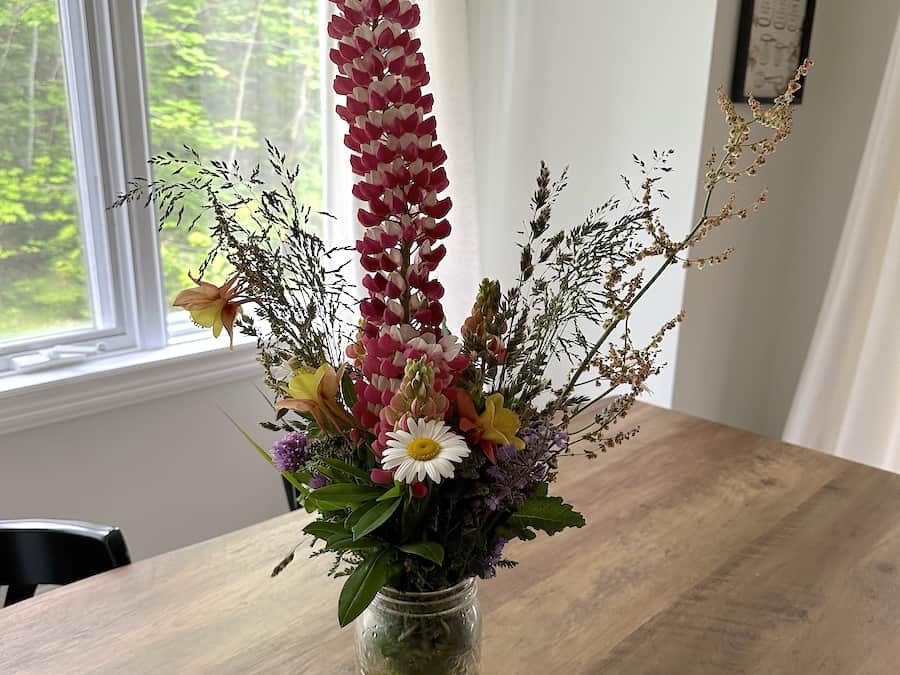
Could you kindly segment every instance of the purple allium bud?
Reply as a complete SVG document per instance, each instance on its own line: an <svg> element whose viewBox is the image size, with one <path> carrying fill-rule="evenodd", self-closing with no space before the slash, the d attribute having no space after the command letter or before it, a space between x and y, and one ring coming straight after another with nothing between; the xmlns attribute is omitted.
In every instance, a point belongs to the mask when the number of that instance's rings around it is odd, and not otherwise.
<svg viewBox="0 0 900 675"><path fill-rule="evenodd" d="M303 432L291 432L274 444L271 453L274 465L281 472L293 472L299 470L309 457L307 449L308 443L308 437Z"/></svg>
<svg viewBox="0 0 900 675"><path fill-rule="evenodd" d="M318 489L325 486L329 484L329 479L321 473L314 472L309 483L309 487L312 489Z"/></svg>

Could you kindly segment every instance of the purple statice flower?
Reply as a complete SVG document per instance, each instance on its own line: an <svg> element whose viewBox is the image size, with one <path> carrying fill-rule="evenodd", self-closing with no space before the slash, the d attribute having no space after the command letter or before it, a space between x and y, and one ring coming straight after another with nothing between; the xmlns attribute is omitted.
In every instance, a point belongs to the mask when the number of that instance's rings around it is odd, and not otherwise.
<svg viewBox="0 0 900 675"><path fill-rule="evenodd" d="M483 491L469 500L463 515L463 522L468 527L478 527L496 512L516 511L533 492L539 483L545 480L550 470L550 463L568 439L560 426L547 423L521 429L519 434L526 446L520 450L511 444L496 448L496 464L487 466L483 471Z"/></svg>
<svg viewBox="0 0 900 675"><path fill-rule="evenodd" d="M502 553L503 549L508 542L507 538L499 537L495 541L493 548L487 551L485 557L481 560L482 570L482 579L488 579L493 578L496 574L495 566L499 563L502 557Z"/></svg>
<svg viewBox="0 0 900 675"><path fill-rule="evenodd" d="M496 452L497 464L489 467L486 472L492 483L491 493L485 497L485 502L489 510L496 511L503 505L508 505L516 509L524 501L526 489L531 481L530 476L532 466L528 466L527 452L528 446L526 440L526 447L521 456L515 446L509 445L499 447Z"/></svg>
<svg viewBox="0 0 900 675"><path fill-rule="evenodd" d="M491 483L490 493L484 498L485 504L490 511L496 511L500 509L518 509L538 483L546 476L547 466L546 461L551 450L556 434L549 430L536 430L526 429L522 436L526 447L519 451L513 444L500 447L496 450L497 463L486 470L486 474Z"/></svg>
<svg viewBox="0 0 900 675"><path fill-rule="evenodd" d="M318 489L325 486L329 484L329 479L325 476L318 472L314 472L309 483L309 487L312 489Z"/></svg>
<svg viewBox="0 0 900 675"><path fill-rule="evenodd" d="M308 446L309 442L307 435L301 432L291 432L273 444L271 453L274 465L281 472L293 472L299 470L309 458Z"/></svg>

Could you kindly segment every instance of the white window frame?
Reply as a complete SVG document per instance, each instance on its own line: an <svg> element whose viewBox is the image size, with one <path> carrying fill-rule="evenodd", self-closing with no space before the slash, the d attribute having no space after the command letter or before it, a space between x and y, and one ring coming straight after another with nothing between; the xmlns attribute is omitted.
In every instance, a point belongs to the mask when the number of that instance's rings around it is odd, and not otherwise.
<svg viewBox="0 0 900 675"><path fill-rule="evenodd" d="M150 155L139 8L133 1L74 2L62 0L58 3L67 92L85 260L90 280L88 287L95 327L40 335L0 345L0 357L64 344L85 345L102 341L109 352L132 348L151 349L167 346L166 313L163 304L164 292L153 209L134 204L111 211L107 207L124 187L127 176L147 174L146 158Z"/></svg>
<svg viewBox="0 0 900 675"><path fill-rule="evenodd" d="M165 319L161 302L163 288L152 211L135 208L115 212L105 208L125 185L124 176L147 171L135 157L148 157L147 121L140 58L141 44L131 2L73 2L59 1L60 30L76 178L84 260L87 269L89 302L94 326L88 328L53 332L1 343L0 350L0 373L10 370L11 358L62 344L80 346L101 343L109 353L130 348L158 348L166 346ZM127 90L122 84L127 76L132 81ZM122 39L130 35L138 39ZM131 41L131 48L122 48Z"/></svg>
<svg viewBox="0 0 900 675"><path fill-rule="evenodd" d="M122 233L114 242L113 258L130 271L120 281L125 298L121 310L128 334L133 336L134 346L143 349L163 348L167 343L165 289L163 284L156 223L156 211L152 203L147 209L135 202L114 210L106 209L131 176L147 175L150 150L148 107L140 7L136 0L103 0L83 1L59 0L61 19L74 7L84 28L83 36L92 46L85 55L93 70L92 88L98 150L103 168L101 182L109 226L114 233Z"/></svg>
<svg viewBox="0 0 900 675"><path fill-rule="evenodd" d="M114 210L107 209L130 177L148 175L150 150L147 96L140 0L58 0L63 56L65 67L86 265L91 279L90 299L95 328L54 333L0 345L0 435L144 400L259 375L253 340L237 338L235 351L230 353L223 341L212 339L207 331L188 330L189 322L170 318L165 303L155 209L136 202ZM102 343L104 351L29 373L10 370L13 357L36 353L60 345L88 348Z"/></svg>

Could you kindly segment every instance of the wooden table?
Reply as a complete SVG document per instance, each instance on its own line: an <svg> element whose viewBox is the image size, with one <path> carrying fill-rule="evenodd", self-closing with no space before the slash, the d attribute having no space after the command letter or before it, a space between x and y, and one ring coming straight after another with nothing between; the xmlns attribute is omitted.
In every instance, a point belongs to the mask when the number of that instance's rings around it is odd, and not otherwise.
<svg viewBox="0 0 900 675"><path fill-rule="evenodd" d="M632 443L596 460L566 459L557 489L586 514L586 528L509 546L508 553L522 565L480 585L484 614L484 675L633 673L666 675L760 673L790 675L900 674L900 476L670 411L640 405L631 418L643 428ZM338 630L335 607L340 583L324 577L325 557L297 560L278 578L269 580L269 572L294 541L309 515L289 514L241 531L145 561L46 594L0 612L0 673L108 673L125 674L262 673L353 674L353 632Z"/></svg>

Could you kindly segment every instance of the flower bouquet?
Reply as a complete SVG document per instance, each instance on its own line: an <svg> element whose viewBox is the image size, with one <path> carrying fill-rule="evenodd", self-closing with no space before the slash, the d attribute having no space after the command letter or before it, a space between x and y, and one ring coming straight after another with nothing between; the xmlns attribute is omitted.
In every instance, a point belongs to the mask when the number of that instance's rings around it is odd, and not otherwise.
<svg viewBox="0 0 900 675"><path fill-rule="evenodd" d="M234 327L256 340L275 415L263 426L286 433L269 452L256 448L296 490L302 508L317 515L302 531L335 559L329 573L344 580L337 609L341 627L360 617L360 657L364 673L476 673L479 623L473 582L517 564L503 556L506 543L583 526L583 516L551 491L562 457L592 457L630 438L638 430L611 426L624 417L657 371L661 340L683 317L671 317L646 344L635 344L627 321L637 303L671 265L698 267L723 261L730 252L704 259L689 258L689 250L723 222L746 217L765 202L765 193L744 209L730 196L716 213L709 210L715 187L754 174L791 130L793 96L811 63L802 64L786 92L767 110L751 99L751 119L743 118L721 91L718 98L730 131L721 153L709 157L704 212L684 238L671 237L655 206L673 151L655 152L647 163L635 157L640 183L625 182L629 199L610 199L573 227L557 228L551 222L552 209L567 181L542 164L521 241L519 275L506 289L494 278L481 281L469 315L456 334L446 324L438 271L450 230L446 153L438 142L426 67L414 30L420 10L411 0L332 0L338 9L327 27L338 72L333 89L347 99L336 111L345 122L363 234L356 243L364 298L345 273L347 249L329 247L309 228L310 208L299 204L292 187L299 173L270 145L272 182L263 181L259 166L246 176L237 165L168 153L150 160L167 177L134 180L116 202L150 198L159 205L161 222L208 222L214 244L190 288L176 298L197 324L233 336ZM221 286L205 281L204 274L219 257L235 270ZM186 195L202 196L199 212L191 221L183 214ZM556 383L547 373L565 364L568 376ZM274 572L293 560L293 551Z"/></svg>

